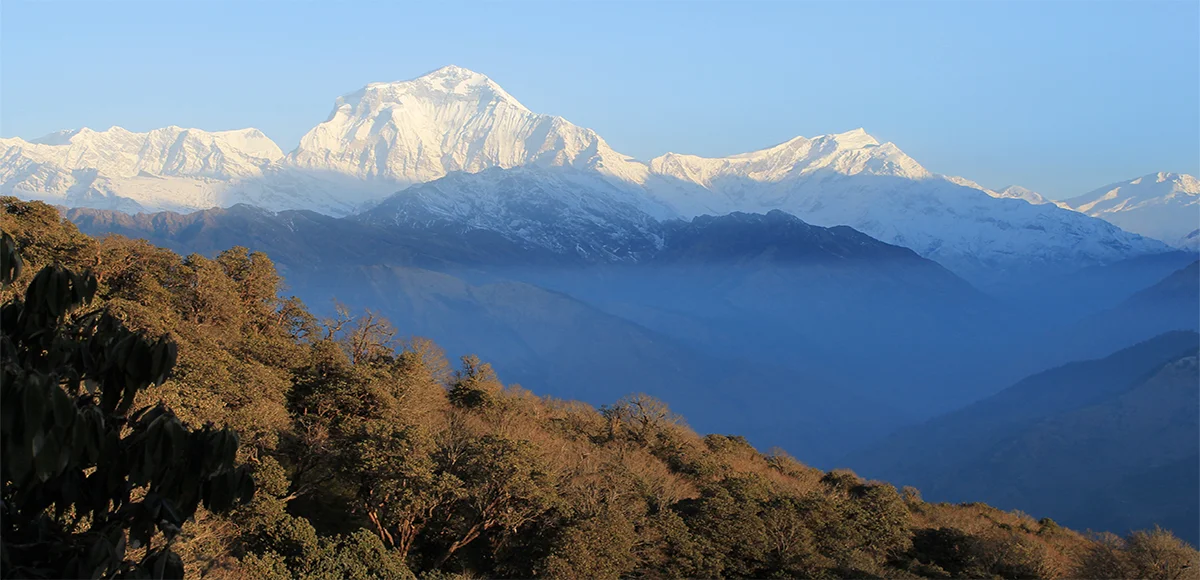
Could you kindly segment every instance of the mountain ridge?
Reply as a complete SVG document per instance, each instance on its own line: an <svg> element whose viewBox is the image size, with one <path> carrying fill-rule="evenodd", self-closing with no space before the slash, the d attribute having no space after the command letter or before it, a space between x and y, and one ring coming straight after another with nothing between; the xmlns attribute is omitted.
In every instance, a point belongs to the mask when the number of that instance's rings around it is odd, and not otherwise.
<svg viewBox="0 0 1200 580"><path fill-rule="evenodd" d="M1126 230L1164 241L1183 249L1194 249L1198 247L1192 235L1200 221L1200 180L1190 175L1166 172L1159 172L1145 175L1126 181L1116 182L1064 201L1065 205L1079 212L1108 221Z"/></svg>

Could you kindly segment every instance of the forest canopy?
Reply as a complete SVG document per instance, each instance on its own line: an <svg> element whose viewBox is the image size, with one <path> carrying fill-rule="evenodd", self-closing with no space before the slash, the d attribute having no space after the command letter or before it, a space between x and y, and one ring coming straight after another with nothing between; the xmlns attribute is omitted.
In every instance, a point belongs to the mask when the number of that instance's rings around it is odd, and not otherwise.
<svg viewBox="0 0 1200 580"><path fill-rule="evenodd" d="M0 225L24 268L5 258L4 312L26 303L39 276L57 276L81 292L40 323L57 344L88 344L91 337L137 337L151 353L172 352L170 369L154 355L121 358L107 368L66 358L33 365L7 344L26 339L4 319L5 436L8 440L10 392L34 392L64 417L96 407L110 439L134 437L160 416L179 437L236 436L213 445L214 458L193 474L195 481L229 480L217 491L161 493L152 480L172 477L174 467L118 476L132 495L90 511L65 500L31 508L49 529L80 531L32 540L20 535L12 511L44 477L4 469L3 577L37 577L37 570L16 566L33 543L41 556L79 548L65 543L93 530L114 547L98 575L108 577L317 578L445 578L508 577L619 578L823 577L832 578L1186 578L1200 573L1197 552L1162 529L1117 536L1078 533L1042 519L976 504L925 503L916 490L862 479L850 471L810 468L779 449L763 454L738 435L698 435L662 401L636 393L601 407L535 395L517 385L506 385L488 363L470 355L452 364L434 342L407 334L373 313L339 309L331 319L320 319L284 291L284 282L267 256L238 246L211 257L178 255L140 240L83 236L50 205L0 197ZM84 434L57 443L83 477L118 471ZM138 488L181 518L151 543L142 518L114 516L122 505L150 503ZM138 385L105 399L115 376L93 395L66 370L119 368ZM40 425L27 415L22 428Z"/></svg>

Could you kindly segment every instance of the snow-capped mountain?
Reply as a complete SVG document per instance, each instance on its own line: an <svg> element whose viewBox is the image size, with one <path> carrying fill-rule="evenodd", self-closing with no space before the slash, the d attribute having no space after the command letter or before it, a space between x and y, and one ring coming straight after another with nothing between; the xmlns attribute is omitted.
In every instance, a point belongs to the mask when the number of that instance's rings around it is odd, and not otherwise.
<svg viewBox="0 0 1200 580"><path fill-rule="evenodd" d="M258 175L263 165L283 158L283 153L276 144L256 129L214 132L172 126L143 133L133 133L117 126L101 132L86 129L58 132L25 144L23 148L31 159L41 162L49 162L71 169L93 169L108 175L130 177L142 172L167 176L187 176L225 178ZM21 146L21 139L4 139L5 144Z"/></svg>
<svg viewBox="0 0 1200 580"><path fill-rule="evenodd" d="M29 142L18 138L0 139L0 192L74 206L109 207L116 209L192 209L223 204L223 194L231 182L262 176L265 169L282 158L283 154L276 144L256 129L215 132L173 126L138 134L116 126L102 132L84 129L58 132Z"/></svg>
<svg viewBox="0 0 1200 580"><path fill-rule="evenodd" d="M794 185L818 181L829 176L884 176L912 180L930 179L934 176L891 143L882 145L861 128L849 132L812 138L798 137L771 148L720 158L712 158L669 153L649 161L650 176L642 184L656 197L684 216L735 211L763 211L771 209L789 209L790 193L781 197L776 187L763 188L764 184L788 183Z"/></svg>
<svg viewBox="0 0 1200 580"><path fill-rule="evenodd" d="M808 139L799 138L769 149L717 159L670 154L650 161L651 175L644 185L649 194L687 218L704 213L759 212L782 209L818 226L847 225L883 241L912 249L977 282L1023 270L1051 269L1064 264L1097 264L1165 250L1167 246L1051 204L1034 205L1025 199L1008 199L965 178L933 174L891 143L881 143L860 128L851 132Z"/></svg>
<svg viewBox="0 0 1200 580"><path fill-rule="evenodd" d="M177 211L185 212L244 203L275 211L301 207L333 215L345 215L361 208L364 199L377 200L395 191L396 184L373 183L352 176L326 172L307 172L291 167L279 147L258 129L213 132L172 126L143 133L131 132L118 126L99 132L87 128L58 132L29 142L19 138L0 139L0 193L69 206L137 212Z"/></svg>
<svg viewBox="0 0 1200 580"><path fill-rule="evenodd" d="M450 65L408 82L374 83L337 99L330 117L309 131L287 156L257 129L216 133L172 127L141 134L114 129L57 134L35 141L0 139L0 191L65 205L138 211L189 210L246 203L270 210L308 209L336 216L355 215L408 186L372 219L397 219L412 225L423 220L493 230L513 239L529 240L566 235L564 230L609 220L624 223L714 214L784 210L818 226L848 225L888 243L906 246L970 276L972 271L990 270L1001 274L1010 268L1102 263L1166 249L1164 245L1126 232L1105 222L1047 204L1031 205L1036 198L1015 191L993 192L967 179L933 174L892 143L882 143L862 129L810 138L799 137L763 150L719 158L669 153L644 163L614 151L598 134L555 116L533 113L485 75ZM631 250L614 238L604 238L582 251L627 256ZM520 167L563 168L563 172L507 172Z"/></svg>
<svg viewBox="0 0 1200 580"><path fill-rule="evenodd" d="M297 149L288 155L287 164L300 168L333 172L368 179L384 179L400 185L429 182L453 171L477 172L492 167L509 168L526 165L563 166L591 169L626 180L639 180L646 167L612 150L594 131L576 126L560 117L533 113L486 76L455 66L448 66L413 80L389 83L373 83L356 92L338 98L330 118L304 135Z"/></svg>
<svg viewBox="0 0 1200 580"><path fill-rule="evenodd" d="M1186 248L1189 243L1195 245L1188 236L1200 226L1200 180L1190 175L1160 172L1123 182L1111 184L1080 196L1065 200L1065 204L1076 211L1108 221L1128 231L1165 241Z"/></svg>

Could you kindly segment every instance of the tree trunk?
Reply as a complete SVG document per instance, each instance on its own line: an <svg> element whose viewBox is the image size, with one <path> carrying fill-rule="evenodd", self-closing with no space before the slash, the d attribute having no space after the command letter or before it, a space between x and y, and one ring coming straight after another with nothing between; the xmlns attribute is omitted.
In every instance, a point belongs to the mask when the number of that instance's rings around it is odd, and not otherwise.
<svg viewBox="0 0 1200 580"><path fill-rule="evenodd" d="M368 516L371 521L377 528L377 532L384 543L390 547L395 547L396 544L393 536L382 524L378 517L376 510L368 509L367 512Z"/></svg>
<svg viewBox="0 0 1200 580"><path fill-rule="evenodd" d="M439 569L444 565L455 552L465 546L478 537L481 532L484 528L484 522L479 522L470 528L463 537L455 541L437 561L434 568Z"/></svg>

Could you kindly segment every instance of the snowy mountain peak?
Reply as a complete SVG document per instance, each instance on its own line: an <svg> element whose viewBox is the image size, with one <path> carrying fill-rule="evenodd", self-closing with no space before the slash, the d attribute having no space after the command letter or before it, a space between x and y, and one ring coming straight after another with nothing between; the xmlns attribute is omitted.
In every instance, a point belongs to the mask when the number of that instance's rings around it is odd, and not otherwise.
<svg viewBox="0 0 1200 580"><path fill-rule="evenodd" d="M403 81L370 83L362 89L339 98L337 106L348 105L356 107L365 100L369 106L402 105L406 99L426 99L437 102L462 101L485 106L501 102L524 111L529 110L487 76L458 66L450 65L411 80Z"/></svg>
<svg viewBox="0 0 1200 580"><path fill-rule="evenodd" d="M1157 172L1130 180L1111 184L1080 196L1065 200L1064 204L1077 211L1106 220L1129 231L1166 241L1182 247L1190 247L1192 241L1183 242L1200 221L1200 181L1191 175L1166 172Z"/></svg>
<svg viewBox="0 0 1200 580"><path fill-rule="evenodd" d="M11 163L19 162L28 170L32 164L51 166L57 171L72 171L85 170L111 177L130 177L142 174L169 176L200 176L220 179L259 174L264 166L282 158L283 154L277 145L257 129L249 129L215 132L171 126L138 134L116 126L103 131L97 131L87 128L71 131L62 131L31 141L25 141L19 138L0 139L0 149L3 153L3 159ZM13 167L5 163L6 171Z"/></svg>
<svg viewBox="0 0 1200 580"><path fill-rule="evenodd" d="M477 172L490 167L508 168L525 165L588 167L623 180L639 180L646 170L631 159L615 152L593 131L576 126L560 117L533 113L485 75L450 65L409 81L370 84L358 91L339 98L330 117L307 133L286 161L295 167L390 182L398 187L431 181L454 171Z"/></svg>
<svg viewBox="0 0 1200 580"><path fill-rule="evenodd" d="M1200 181L1192 175L1167 172L1160 172L1155 175L1155 183L1172 182L1177 191L1189 195L1200 195Z"/></svg>
<svg viewBox="0 0 1200 580"><path fill-rule="evenodd" d="M1191 175L1166 172L1157 172L1123 182L1114 183L1077 197L1065 200L1069 206L1084 213L1101 212L1109 213L1129 210L1146 203L1157 204L1167 200L1178 199L1185 202L1200 195L1200 181Z"/></svg>
<svg viewBox="0 0 1200 580"><path fill-rule="evenodd" d="M403 82L413 82L422 81L434 83L440 83L444 85L457 85L464 82L469 83L482 84L491 82L491 80L485 75L457 65L451 64L439 68L409 81L400 81ZM373 83L376 84L389 84L387 83Z"/></svg>
<svg viewBox="0 0 1200 580"><path fill-rule="evenodd" d="M831 175L850 175L865 174L920 179L930 178L932 174L893 144L880 142L861 128L843 133L824 135L811 138L797 137L770 148L719 158L708 158L692 155L669 153L650 161L650 170L655 174L699 185L714 191L722 189L722 183L731 184L748 180L759 182L778 182L805 178L814 174Z"/></svg>
<svg viewBox="0 0 1200 580"><path fill-rule="evenodd" d="M880 145L879 141L868 133L865 129L860 127L856 129L842 133L824 136L833 141L843 148L862 148Z"/></svg>
<svg viewBox="0 0 1200 580"><path fill-rule="evenodd" d="M1140 185L1146 180L1150 179L1155 183L1161 183L1169 181L1174 182L1183 182L1187 180L1195 181L1195 178L1186 174L1180 174L1168 172L1158 172L1153 174L1149 174L1129 181L1129 185Z"/></svg>

